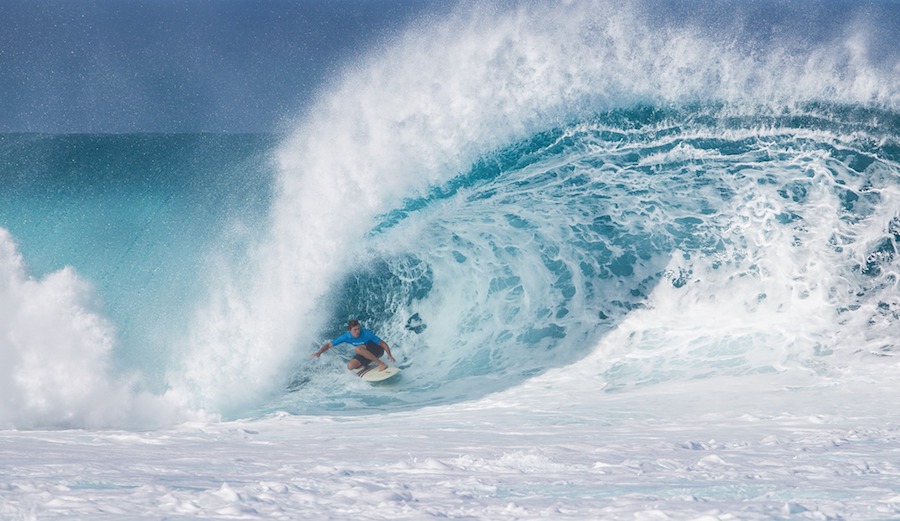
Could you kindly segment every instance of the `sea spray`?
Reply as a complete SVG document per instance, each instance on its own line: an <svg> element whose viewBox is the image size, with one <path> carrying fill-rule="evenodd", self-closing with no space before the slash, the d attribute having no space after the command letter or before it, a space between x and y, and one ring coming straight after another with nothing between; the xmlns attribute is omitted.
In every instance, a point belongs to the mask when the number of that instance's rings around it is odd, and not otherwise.
<svg viewBox="0 0 900 521"><path fill-rule="evenodd" d="M890 333L896 325L897 177L896 57L880 45L885 23L859 11L851 22L829 25L817 38L781 27L773 34L746 20L722 23L702 9L696 16L599 2L558 5L483 6L420 22L342 66L278 147L252 136L4 136L2 150L8 169L1 212L39 282L57 273L101 301L85 307L104 327L87 350L109 382L163 394L186 409L250 417L280 409L295 412L361 411L373 405L409 407L473 399L529 379L545 370L600 358L611 389L630 386L629 366L647 383L715 374L746 374L812 366L816 375L830 375L853 362L845 354L889 360L894 349ZM627 357L653 352L652 343L624 343L597 351L635 318L691 329L691 317L719 307L745 309L722 323L780 323L761 340L725 330L719 336L745 342L721 364L680 360L689 351L663 339L647 366L633 367ZM339 359L310 361L306 354L335 335L355 315L395 344L407 378L393 392L377 394L344 379ZM675 301L698 304L673 324L663 312ZM711 336L699 355L721 349ZM799 333L786 326L811 314ZM679 368L658 373L655 363Z"/></svg>
<svg viewBox="0 0 900 521"><path fill-rule="evenodd" d="M100 428L125 425L141 428L154 427L175 420L181 416L157 397L138 389L135 375L117 375L111 371L111 352L116 342L115 329L102 315L93 288L69 267L36 279L29 276L15 242L7 231L0 227L0 332L0 358L3 368L0 378L0 391L4 397L0 405L0 428L32 429L37 428Z"/></svg>
<svg viewBox="0 0 900 521"><path fill-rule="evenodd" d="M413 255L418 263L437 261L415 251L389 251L380 242L401 240L369 234L379 217L463 175L499 154L518 154L517 144L551 128L565 152L550 148L498 172L495 193L509 191L519 182L515 175L553 175L562 183L603 176L604 189L587 196L586 224L602 230L603 204L635 207L614 212L605 232L614 234L607 263L578 265L576 258L557 258L562 242L519 253L530 263L583 277L575 291L580 300L600 269L628 278L644 273L636 283L615 282L639 302L660 280L662 258L696 242L696 215L727 213L728 198L715 197L672 216L686 201L668 199L666 176L650 181L670 163L633 170L631 161L663 150L686 151L685 159L672 158L675 166L692 163L700 185L727 194L749 180L736 164L709 171L692 150L715 157L729 154L731 146L750 150L738 161L766 159L766 125L789 126L798 134L823 111L824 117L841 119L845 104L896 105L890 71L873 66L866 58L866 38L851 38L847 44L807 47L803 55L792 54L802 45L790 40L763 50L717 40L694 27L655 26L638 7L597 3L498 11L490 6L457 14L426 29L413 28L390 44L356 61L325 90L294 133L281 147L279 175L268 228L247 260L256 270L240 280L225 280L193 330L183 373L173 372L206 406L239 410L276 392L310 348L347 317L331 315L336 288L348 272L389 255ZM501 309L482 308L479 320L439 288L433 292L456 318L447 323L428 319L427 341L410 336L396 320L375 324L409 345L437 349L442 354L423 360L462 369L462 376L506 370L507 362L527 356L506 345L526 338L553 339L568 346L590 346L611 314L600 306L602 283L589 304L536 306L515 332L465 365L457 362L497 340L493 334ZM483 284L511 284L512 299L532 299L543 291L521 285L530 270L495 252L485 275L507 265ZM516 218L529 227L523 211L545 194L536 190L514 202L519 208L489 219L507 221L500 233L517 232ZM582 121L598 121L599 141L564 137ZM485 244L488 248L545 238L532 232L517 240L510 236ZM619 154L617 140L626 139L636 130L639 136L629 156ZM657 215L643 210L647 203L634 187L648 185ZM719 143L711 135L723 132L745 132L748 137ZM777 170L761 177L777 184L790 184ZM543 205L565 208L572 200L550 197ZM685 118L683 123L665 120L668 106L683 107L670 117ZM416 309L396 309L401 321L416 314ZM576 325L572 328L545 318L555 314ZM620 310L644 305L615 298ZM630 254L614 241L617 236L632 242ZM480 250L459 254L477 264ZM431 317L446 313L431 301ZM636 184L615 177L634 173ZM710 236L712 244L731 238ZM461 240L450 231L445 240ZM581 160L596 157L596 165Z"/></svg>

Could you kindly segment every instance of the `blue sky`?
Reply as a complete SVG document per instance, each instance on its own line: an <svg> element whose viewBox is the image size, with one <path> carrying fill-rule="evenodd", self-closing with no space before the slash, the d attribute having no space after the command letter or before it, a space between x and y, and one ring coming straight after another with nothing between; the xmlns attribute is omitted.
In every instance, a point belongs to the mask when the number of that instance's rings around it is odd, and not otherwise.
<svg viewBox="0 0 900 521"><path fill-rule="evenodd" d="M395 34L417 17L438 4L434 1L409 0L0 0L0 132L276 132L301 111L305 103L344 60Z"/></svg>
<svg viewBox="0 0 900 521"><path fill-rule="evenodd" d="M327 88L327 80L372 47L401 33L405 27L428 13L451 8L458 0L0 0L0 132L84 133L89 132L277 132L285 130L320 89ZM859 13L866 14L870 58L896 63L900 0L643 0L647 14L680 25L692 21L704 30L729 32L734 19L747 30L742 36L756 46L770 45L773 39L803 35L801 40L842 39L845 25Z"/></svg>

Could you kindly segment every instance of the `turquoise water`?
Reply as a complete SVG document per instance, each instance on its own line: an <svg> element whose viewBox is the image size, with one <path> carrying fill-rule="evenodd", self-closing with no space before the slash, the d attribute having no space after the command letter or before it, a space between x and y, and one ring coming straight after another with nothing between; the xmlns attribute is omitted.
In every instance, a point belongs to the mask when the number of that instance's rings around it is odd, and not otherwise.
<svg viewBox="0 0 900 521"><path fill-rule="evenodd" d="M277 138L264 135L155 134L115 135L45 135L9 134L0 136L0 165L3 188L0 192L0 223L14 235L32 276L41 277L70 265L94 286L104 314L115 324L118 339L115 357L121 368L145 370L159 381L147 383L159 389L174 337L186 331L188 318L209 281L203 275L208 257L235 246L228 241L242 241L258 232L270 200L273 168L267 158Z"/></svg>
<svg viewBox="0 0 900 521"><path fill-rule="evenodd" d="M591 357L608 393L667 382L805 372L824 385L844 378L844 370L873 375L894 357L900 306L896 260L900 235L900 118L895 67L889 53L865 53L867 32L836 40L834 27L811 35L782 34L766 49L663 19L632 9L608 11L573 5L554 9L486 8L446 16L436 34L417 26L347 69L326 87L289 135L212 134L0 135L0 220L7 309L4 354L11 367L2 384L42 413L9 406L3 414L25 424L93 414L92 397L121 387L228 417L287 412L325 414L416 407L475 399ZM339 334L353 316L391 343L404 373L399 380L376 390L348 377L338 355L310 361L307 354ZM47 390L60 378L73 380L85 399L74 405ZM641 323L642 337L612 341L625 321ZM61 369L73 361L86 362L75 372Z"/></svg>
<svg viewBox="0 0 900 521"><path fill-rule="evenodd" d="M760 277L754 258L803 252L804 258L828 250L837 280L829 281L837 315L874 303L872 318L893 321L897 310L893 266L900 227L897 216L855 238L875 214L890 210L880 193L897 189L897 124L870 126L869 121L897 121L891 113L816 105L788 117L722 117L713 109L659 110L644 106L602 114L542 133L481 157L467 170L377 216L355 249L365 254L338 272L319 300L327 326L304 334L295 346L299 355L340 333L347 317L360 317L394 344L406 373L389 394L371 396L341 380L339 358L324 367L299 360L281 378L285 396L274 398L273 408L342 410L375 404L411 406L468 398L507 387L551 367L575 363L631 311L648 307L648 296L661 284L678 289L702 281L707 270L733 277ZM263 234L272 197L274 137L246 135L17 136L4 136L3 222L16 239L31 275L40 277L69 265L92 284L101 311L115 327L114 359L119 370L139 370L148 389L165 390L167 374L179 358L177 350L216 279L221 263L238 267ZM792 237L766 252L733 227L747 217L746 200L768 200L760 225L769 233ZM649 375L646 369L622 364L609 368L610 388L695 376L694 369ZM769 371L739 349L707 370L714 375ZM832 235L816 237L812 211L830 204ZM883 353L893 352L892 338L884 337ZM767 300L764 282L755 300ZM317 395L322 388L331 390L327 399ZM683 259L673 271L672 257Z"/></svg>

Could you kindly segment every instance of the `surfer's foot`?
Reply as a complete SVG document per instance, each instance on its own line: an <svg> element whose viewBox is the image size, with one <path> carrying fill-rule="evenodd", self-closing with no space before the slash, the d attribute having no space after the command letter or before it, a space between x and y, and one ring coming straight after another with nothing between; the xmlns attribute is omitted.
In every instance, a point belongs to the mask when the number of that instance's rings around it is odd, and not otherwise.
<svg viewBox="0 0 900 521"><path fill-rule="evenodd" d="M385 363L381 362L379 364L379 371L383 371L387 369L388 369L388 367Z"/></svg>

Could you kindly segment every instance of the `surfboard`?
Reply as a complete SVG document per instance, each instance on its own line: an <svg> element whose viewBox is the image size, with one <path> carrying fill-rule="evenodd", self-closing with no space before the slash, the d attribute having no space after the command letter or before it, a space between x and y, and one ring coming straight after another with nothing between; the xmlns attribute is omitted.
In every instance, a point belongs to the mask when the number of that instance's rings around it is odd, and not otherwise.
<svg viewBox="0 0 900 521"><path fill-rule="evenodd" d="M370 364L369 366L355 371L357 375L364 380L370 382L379 382L390 378L400 373L400 369L396 367L389 367L383 371L379 371L377 364Z"/></svg>

